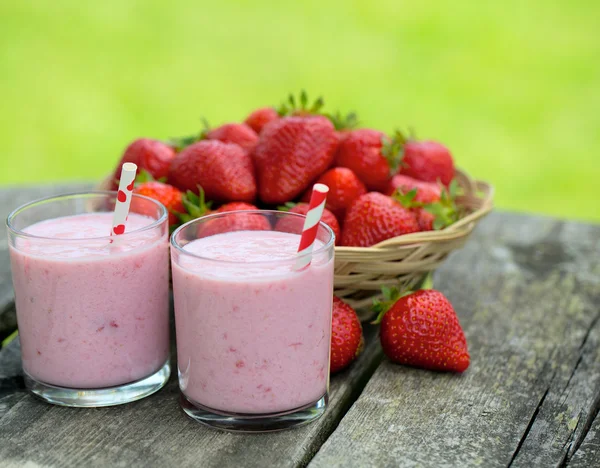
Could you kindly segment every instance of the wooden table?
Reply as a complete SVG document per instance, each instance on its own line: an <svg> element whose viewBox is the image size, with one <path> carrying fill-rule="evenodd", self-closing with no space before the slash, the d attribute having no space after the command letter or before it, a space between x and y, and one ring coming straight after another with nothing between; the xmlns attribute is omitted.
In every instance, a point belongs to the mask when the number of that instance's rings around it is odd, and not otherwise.
<svg viewBox="0 0 600 468"><path fill-rule="evenodd" d="M495 212L484 221L463 250L454 254L434 276L434 283L453 303L467 336L473 363L464 375L441 374L394 365L383 359L374 328L366 329L367 346L363 355L349 370L332 378L330 407L320 420L303 428L278 433L251 435L230 434L206 428L186 418L178 406L176 372L165 389L141 401L118 407L98 409L72 409L48 405L26 394L20 372L18 339L0 351L0 465L5 466L239 467L301 466L324 467L467 466L560 466L587 467L600 466L600 308L600 227L535 216ZM10 209L37 196L87 186L0 189L0 214L4 217ZM0 310L6 327L14 313L6 241L0 242Z"/></svg>

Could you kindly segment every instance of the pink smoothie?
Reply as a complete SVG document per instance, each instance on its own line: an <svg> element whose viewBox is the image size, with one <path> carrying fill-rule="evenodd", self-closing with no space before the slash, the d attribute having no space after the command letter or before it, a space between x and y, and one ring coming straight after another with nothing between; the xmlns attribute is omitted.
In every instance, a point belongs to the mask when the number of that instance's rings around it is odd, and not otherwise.
<svg viewBox="0 0 600 468"><path fill-rule="evenodd" d="M168 293L168 246L165 229L154 228L139 232L131 232L154 223L153 218L131 213L128 218L126 234L111 243L106 239L92 239L110 234L112 213L94 213L63 217L40 222L24 229L26 233L51 239L18 238L10 250L11 263L24 370L36 380L67 388L98 388L115 386L138 380L152 374L164 365L169 356Z"/></svg>
<svg viewBox="0 0 600 468"><path fill-rule="evenodd" d="M333 260L322 255L306 270L299 272L293 270L293 262L277 263L273 261L293 258L299 243L299 235L273 231L239 231L226 233L192 241L184 247L185 251L213 259L245 263L230 263L205 260L183 254L173 254L173 277L180 387L188 399L212 409L238 413L271 413L294 409L316 402L326 393L328 387L333 279ZM317 241L315 248L324 245Z"/></svg>

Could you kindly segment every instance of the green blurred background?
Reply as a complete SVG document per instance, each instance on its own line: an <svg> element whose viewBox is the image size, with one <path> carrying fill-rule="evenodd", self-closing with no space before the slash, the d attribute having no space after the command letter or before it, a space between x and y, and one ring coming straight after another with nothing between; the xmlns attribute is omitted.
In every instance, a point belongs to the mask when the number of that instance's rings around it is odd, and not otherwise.
<svg viewBox="0 0 600 468"><path fill-rule="evenodd" d="M400 0L240 1L205 2L194 0L150 1L5 0L0 2L0 94L2 105L0 128L0 184L34 183L70 179L98 179L109 173L126 144L137 136L164 138L195 132L203 115L213 123L240 120L254 107L278 103L290 92L306 88L312 96L324 95L328 109L356 110L363 124L388 131L396 127L413 127L419 137L439 139L450 147L459 166L495 185L497 206L505 209L544 213L568 218L600 221L597 191L600 170L600 43L597 33L600 4L597 0L510 0L409 2Z"/></svg>

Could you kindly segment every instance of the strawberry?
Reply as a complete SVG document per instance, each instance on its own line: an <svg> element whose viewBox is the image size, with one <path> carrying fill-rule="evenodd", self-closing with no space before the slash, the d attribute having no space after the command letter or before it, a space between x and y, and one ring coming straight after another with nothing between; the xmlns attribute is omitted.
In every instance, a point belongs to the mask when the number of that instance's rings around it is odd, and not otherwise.
<svg viewBox="0 0 600 468"><path fill-rule="evenodd" d="M384 193L391 196L398 190L404 194L409 192L412 190L416 190L415 202L430 203L440 200L441 192L441 187L434 183L421 181L402 174L396 174L390 181L387 188Z"/></svg>
<svg viewBox="0 0 600 468"><path fill-rule="evenodd" d="M237 231L266 230L271 230L270 222L263 215L257 214L238 213L240 214L230 215L225 217L208 220L206 223L200 225L199 236L205 237L221 233ZM215 211L213 214L229 212L253 210L259 209L254 205L242 202L234 202L225 204Z"/></svg>
<svg viewBox="0 0 600 468"><path fill-rule="evenodd" d="M199 184L204 190L207 198L217 201L241 201L252 202L256 196L256 184L251 157L248 153L239 146L214 140L203 140L188 146L175 156L171 164L168 181L181 190L189 190L197 194Z"/></svg>
<svg viewBox="0 0 600 468"><path fill-rule="evenodd" d="M405 234L419 231L419 226L413 213L392 198L377 192L371 192L357 198L348 209L344 223L344 228L341 245L348 246L369 247L390 238Z"/></svg>
<svg viewBox="0 0 600 468"><path fill-rule="evenodd" d="M316 182L329 186L329 192L327 197L326 208L332 212L338 220L343 221L347 209L354 200L367 192L365 185L360 180L351 169L340 167L336 167L325 172ZM309 202L312 190L308 190L302 198L302 201Z"/></svg>
<svg viewBox="0 0 600 468"><path fill-rule="evenodd" d="M349 168L363 181L368 189L374 191L384 191L391 176L398 172L399 163L401 155L401 142L395 138L391 139L380 131L368 129L358 129L350 132L341 141L335 157L336 165Z"/></svg>
<svg viewBox="0 0 600 468"><path fill-rule="evenodd" d="M185 211L182 199L183 193L176 188L168 184L157 181L148 181L135 186L134 193L146 196L161 202L167 209L169 213L169 224L170 226L178 224L177 213L182 213Z"/></svg>
<svg viewBox="0 0 600 468"><path fill-rule="evenodd" d="M398 298L398 292L384 287L384 294L390 301L375 304L375 310L380 312L380 338L383 351L392 361L402 364L431 370L459 372L464 372L471 363L465 336L452 305L441 292L434 290L421 290Z"/></svg>
<svg viewBox="0 0 600 468"><path fill-rule="evenodd" d="M453 180L448 188L444 187L440 189L440 187L430 183L414 181L406 185L402 185L397 188L391 197L403 206L411 210L415 216L419 225L421 231L440 230L452 224L461 218L463 211L460 206L456 204L455 200L459 189L457 181ZM439 192L428 186L426 185L433 185ZM405 189L409 187L414 187L409 192ZM401 177L410 178L400 175L394 177Z"/></svg>
<svg viewBox="0 0 600 468"><path fill-rule="evenodd" d="M115 170L114 179L119 181L123 163L130 162L135 163L138 167L138 172L143 169L149 172L153 178L158 179L167 178L170 164L175 155L175 150L170 146L160 141L146 138L141 138L132 142L126 149L122 157ZM113 188L117 188L116 183Z"/></svg>
<svg viewBox="0 0 600 468"><path fill-rule="evenodd" d="M330 365L330 373L333 374L349 366L352 361L359 355L362 350L364 343L362 332L362 327L354 309L334 295L333 300L331 342Z"/></svg>
<svg viewBox="0 0 600 468"><path fill-rule="evenodd" d="M331 228L335 235L335 244L338 245L341 238L341 231L338 220L334 214L328 209L324 209L321 221L328 225ZM284 206L279 208L280 211L286 211L297 214L306 215L309 209L309 205L306 203L300 203L296 204L292 203L288 203ZM278 228L282 228L279 222L278 224Z"/></svg>
<svg viewBox="0 0 600 468"><path fill-rule="evenodd" d="M272 107L265 107L254 110L245 120L244 123L250 127L258 134L260 134L265 125L274 120L278 120L279 116L278 112Z"/></svg>
<svg viewBox="0 0 600 468"><path fill-rule="evenodd" d="M337 142L334 128L329 120L321 116L310 116L302 117L292 116L276 120L270 123L263 129L258 143L253 152L253 157L256 168L260 199L265 203L272 204L283 203L293 199L302 193L310 184L317 177L329 167L333 160Z"/></svg>
<svg viewBox="0 0 600 468"><path fill-rule="evenodd" d="M234 143L240 146L247 151L251 151L258 141L258 135L253 129L244 123L228 123L216 128L205 131L205 138L211 140L218 140L227 143Z"/></svg>
<svg viewBox="0 0 600 468"><path fill-rule="evenodd" d="M433 182L439 181L447 187L455 176L455 169L452 157L448 149L443 145L434 141L421 141L409 140L404 145L402 161L402 166L400 172L405 175L424 181Z"/></svg>
<svg viewBox="0 0 600 468"><path fill-rule="evenodd" d="M419 226L420 231L430 231L434 230L435 219L436 219L435 215L423 208L415 208L412 210L415 216Z"/></svg>

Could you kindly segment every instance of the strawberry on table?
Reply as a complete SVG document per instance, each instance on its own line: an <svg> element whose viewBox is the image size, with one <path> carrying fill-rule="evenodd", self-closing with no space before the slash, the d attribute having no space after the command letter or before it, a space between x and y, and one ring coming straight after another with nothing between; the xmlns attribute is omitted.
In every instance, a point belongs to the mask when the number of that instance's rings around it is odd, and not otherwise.
<svg viewBox="0 0 600 468"><path fill-rule="evenodd" d="M280 117L277 111L272 107L265 107L254 110L245 120L244 123L250 127L258 134L260 134L265 125L274 120L276 120Z"/></svg>
<svg viewBox="0 0 600 468"><path fill-rule="evenodd" d="M463 372L469 367L470 359L465 336L452 305L441 292L434 290L421 290L399 298L396 291L385 288L384 293L389 301L375 304L375 310L380 312L380 340L384 352L392 361L402 364L432 370L442 371Z"/></svg>
<svg viewBox="0 0 600 468"><path fill-rule="evenodd" d="M250 155L238 145L214 140L203 140L188 146L175 156L171 164L168 181L181 190L190 190L198 195L198 185L202 186L208 199L220 202L239 201L252 202L256 197L256 184L252 162Z"/></svg>
<svg viewBox="0 0 600 468"><path fill-rule="evenodd" d="M371 192L357 198L348 209L344 223L341 245L346 246L369 247L390 238L419 231L419 226L414 214L408 209L390 197L377 192Z"/></svg>
<svg viewBox="0 0 600 468"><path fill-rule="evenodd" d="M182 199L183 193L176 188L168 184L157 181L148 181L135 186L134 193L146 196L161 202L167 209L169 213L169 225L172 226L178 224L177 213L184 213L185 210Z"/></svg>
<svg viewBox="0 0 600 468"><path fill-rule="evenodd" d="M307 189L311 182L327 169L332 163L337 143L334 127L329 120L321 116L294 116L281 118L270 123L263 129L259 141L252 154L256 168L259 196L264 203L271 204L284 203L297 197Z"/></svg>
<svg viewBox="0 0 600 468"><path fill-rule="evenodd" d="M358 129L349 132L339 145L335 159L335 165L349 168L363 181L368 189L374 191L384 191L391 177L398 171L402 150L402 142L395 137L391 139L380 131L369 129Z"/></svg>
<svg viewBox="0 0 600 468"><path fill-rule="evenodd" d="M329 210L325 208L322 215L321 220L331 228L335 236L335 245L338 245L341 239L341 231L339 223L335 215ZM297 214L306 215L309 210L309 204L305 203L300 203L296 204L291 202L279 208L280 211L286 211ZM278 222L278 228L281 230L282 224ZM284 218L281 221L286 221Z"/></svg>
<svg viewBox="0 0 600 468"><path fill-rule="evenodd" d="M361 325L355 310L336 296L333 296L332 326L331 346L330 363L330 373L332 374L340 371L349 366L356 358L362 350L364 342Z"/></svg>
<svg viewBox="0 0 600 468"><path fill-rule="evenodd" d="M443 144L433 141L423 141L409 140L404 144L404 148L400 173L419 180L431 182L435 182L439 181L447 187L455 176L455 169L453 160L450 151Z"/></svg>
<svg viewBox="0 0 600 468"><path fill-rule="evenodd" d="M240 146L247 151L251 151L258 141L258 135L251 127L244 123L227 123L216 128L207 130L205 133L205 138L211 140L218 140L227 143L234 143Z"/></svg>
<svg viewBox="0 0 600 468"><path fill-rule="evenodd" d="M170 164L175 155L175 150L170 146L160 141L146 138L141 138L132 142L126 149L114 172L114 180L119 180L122 165L127 162L135 163L138 167L138 172L143 169L150 173L154 179L162 179L168 176ZM116 184L113 188L117 188Z"/></svg>
<svg viewBox="0 0 600 468"><path fill-rule="evenodd" d="M329 192L327 197L326 208L332 212L338 220L343 222L347 209L355 199L368 192L365 186L352 170L342 167L336 167L325 172L316 182L329 186ZM311 192L309 189L302 198L302 201L309 202Z"/></svg>

